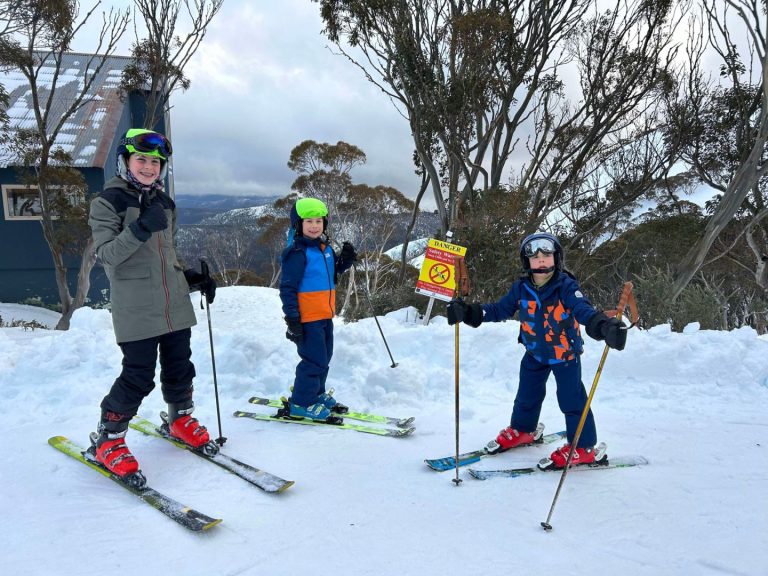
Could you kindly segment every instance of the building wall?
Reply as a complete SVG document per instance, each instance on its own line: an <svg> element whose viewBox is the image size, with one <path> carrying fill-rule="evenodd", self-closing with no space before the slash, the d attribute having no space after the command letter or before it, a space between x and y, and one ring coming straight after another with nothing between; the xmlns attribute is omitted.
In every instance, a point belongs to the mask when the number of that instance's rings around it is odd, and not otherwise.
<svg viewBox="0 0 768 576"><path fill-rule="evenodd" d="M40 220L7 220L4 211L0 211L0 301L13 303L38 298L46 304L55 304L60 302L56 284L54 263L47 244L43 236ZM103 290L109 286L103 269L92 271L89 298L95 303L103 300ZM104 171L99 168L85 168L80 170L85 177L89 190L93 193L100 191L104 182ZM79 255L65 255L65 263L68 269L68 280L71 293L74 293L80 262ZM19 181L15 168L2 168L0 172L0 184L13 184Z"/></svg>
<svg viewBox="0 0 768 576"><path fill-rule="evenodd" d="M53 261L38 220L6 220L4 213L0 208L0 302L21 302L28 299L39 298L46 304L58 304L60 301L56 284ZM129 95L127 105L123 106L109 153L103 167L77 168L83 173L91 194L96 194L102 190L105 182L116 174L116 151L121 137L128 129L142 126L145 114L144 95L134 92ZM102 267L97 264L91 271L91 285L88 297L91 303L101 304L109 299L109 284ZM74 293L80 261L79 256L70 255L65 257L70 292ZM0 168L0 184L11 184L19 182L14 168ZM154 129L165 133L165 123L162 119Z"/></svg>

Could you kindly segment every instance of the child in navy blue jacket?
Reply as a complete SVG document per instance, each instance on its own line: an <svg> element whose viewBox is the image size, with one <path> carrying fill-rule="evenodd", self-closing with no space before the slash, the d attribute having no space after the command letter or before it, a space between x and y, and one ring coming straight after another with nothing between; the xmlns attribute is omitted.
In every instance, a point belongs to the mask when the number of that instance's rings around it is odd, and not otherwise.
<svg viewBox="0 0 768 576"><path fill-rule="evenodd" d="M355 248L346 241L338 257L329 244L326 234L328 210L324 203L314 198L302 198L296 202L291 211L291 228L288 246L281 256L282 268L279 288L283 311L287 327L286 338L296 343L300 361L297 365L292 393L289 403L289 416L325 421L331 416L331 412L346 413L346 407L338 403L324 388L333 351L333 317L335 313L335 281L338 276L352 266L356 258Z"/></svg>
<svg viewBox="0 0 768 576"><path fill-rule="evenodd" d="M527 348L520 365L518 391L514 403L510 424L485 449L492 454L518 446L532 444L542 436L543 427L538 421L550 372L555 374L559 407L565 416L568 443L538 464L542 468L564 468L588 395L581 379L580 355L584 346L578 324L586 325L587 334L594 339L603 340L612 348L623 350L626 340L626 329L620 321L597 310L582 293L575 277L563 268L563 250L557 238L547 233L536 233L525 238L520 247L520 257L527 274L513 283L508 293L496 303L468 305L461 300L453 300L448 306L448 324L462 322L476 328L483 322L500 322L519 314L520 332L518 340ZM594 418L590 409L572 459L572 465L589 464L605 457L604 449L594 450L597 439Z"/></svg>

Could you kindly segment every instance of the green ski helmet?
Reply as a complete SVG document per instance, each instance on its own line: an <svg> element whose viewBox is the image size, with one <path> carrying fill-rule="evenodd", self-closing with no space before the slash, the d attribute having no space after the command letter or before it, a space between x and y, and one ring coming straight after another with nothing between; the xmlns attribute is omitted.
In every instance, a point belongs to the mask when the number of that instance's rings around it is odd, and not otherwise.
<svg viewBox="0 0 768 576"><path fill-rule="evenodd" d="M323 218L323 233L326 233L328 222L328 210L325 204L321 201L315 198L300 198L294 205L291 210L290 216L291 222L291 226L294 232L295 236L302 236L302 223L305 218Z"/></svg>
<svg viewBox="0 0 768 576"><path fill-rule="evenodd" d="M127 173L127 163L129 155L139 153L152 157L158 157L161 161L161 170L158 180L164 180L167 174L167 160L172 154L172 146L170 140L160 133L152 130L137 128L131 128L120 139L117 149L117 172L119 176L124 178Z"/></svg>

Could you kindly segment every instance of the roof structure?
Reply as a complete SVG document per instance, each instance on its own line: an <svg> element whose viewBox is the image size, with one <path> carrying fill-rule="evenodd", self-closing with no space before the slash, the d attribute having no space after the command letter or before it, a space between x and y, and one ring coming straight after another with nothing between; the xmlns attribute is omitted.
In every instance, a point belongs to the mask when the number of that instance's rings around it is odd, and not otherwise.
<svg viewBox="0 0 768 576"><path fill-rule="evenodd" d="M109 56L100 70L81 106L62 128L56 139L55 144L71 155L75 167L105 167L125 103L121 102L118 88L123 70L131 61L130 57L118 56ZM94 69L88 67L93 55L81 53L64 53L52 105L49 124L57 122L82 90L88 76L93 75ZM11 128L34 128L36 123L30 85L19 69L0 72L0 82L4 85L9 96L8 114ZM53 83L56 67L50 55L43 64L38 76L38 86L41 102L47 101ZM1 164L7 166L7 158Z"/></svg>

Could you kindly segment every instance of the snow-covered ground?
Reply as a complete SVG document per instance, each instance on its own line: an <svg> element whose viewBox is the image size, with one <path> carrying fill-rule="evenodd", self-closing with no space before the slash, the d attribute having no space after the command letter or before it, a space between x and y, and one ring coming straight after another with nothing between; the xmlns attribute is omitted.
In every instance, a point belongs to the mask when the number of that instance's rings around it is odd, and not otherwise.
<svg viewBox="0 0 768 576"><path fill-rule="evenodd" d="M41 307L36 307L18 304L0 303L0 317L5 325L9 325L17 321L29 323L36 322L48 328L54 328L61 317L60 313Z"/></svg>
<svg viewBox="0 0 768 576"><path fill-rule="evenodd" d="M233 410L260 410L246 401L253 394L276 396L287 392L297 358L294 346L285 339L277 291L264 288L224 288L211 308L225 452L297 483L285 493L270 496L218 468L160 441L132 431L127 440L153 487L225 522L203 534L189 533L110 481L47 446L48 437L61 434L84 444L97 423L100 401L119 372L121 356L113 338L109 311L84 309L75 313L69 332L0 328L0 414L5 449L0 457L0 509L4 515L0 553L4 574L80 576L129 573L203 575L292 575L300 573L374 575L535 574L722 575L768 575L768 341L748 328L727 333L689 329L681 335L664 326L630 333L626 351L609 353L593 404L600 440L608 443L608 455L642 454L651 461L647 467L568 474L552 518L553 532L544 532L538 524L546 518L560 477L559 473L481 482L466 476L458 488L451 481L454 472L435 473L422 461L454 452L454 330L439 316L428 326L406 322L403 310L379 319L398 366L393 369L373 318L353 324L336 321L336 350L328 380L339 399L357 409L416 418L417 431L411 438L395 439L339 430L233 418ZM508 423L522 350L516 342L518 322L461 328L461 449L480 448ZM193 330L197 416L218 435L206 315L196 304L199 323ZM483 460L477 467L489 469L533 464L552 447L529 447ZM542 416L549 432L564 428L551 381ZM588 339L584 359L584 381L589 389L603 346ZM153 419L164 406L158 389L142 405L140 414ZM14 316L4 304L0 316Z"/></svg>

